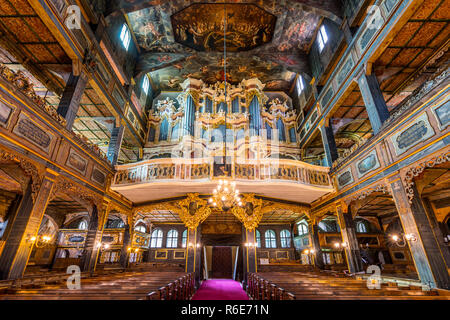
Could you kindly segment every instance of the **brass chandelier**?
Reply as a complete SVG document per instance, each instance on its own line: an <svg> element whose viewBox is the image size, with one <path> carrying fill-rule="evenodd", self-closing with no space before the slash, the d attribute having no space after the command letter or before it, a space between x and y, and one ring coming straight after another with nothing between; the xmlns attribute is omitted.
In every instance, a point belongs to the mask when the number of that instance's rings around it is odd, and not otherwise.
<svg viewBox="0 0 450 320"><path fill-rule="evenodd" d="M235 206L242 206L242 200L239 193L239 190L236 189L236 182L231 180L230 178L220 179L217 187L213 191L212 197L208 200L210 205L219 209L226 211L231 208ZM226 108L225 109L225 126L224 149L224 154L223 158L224 164L226 164L227 142L227 114L228 110L227 99L227 71L226 48L226 32L227 26L226 7L226 3L224 6L224 79L225 101Z"/></svg>

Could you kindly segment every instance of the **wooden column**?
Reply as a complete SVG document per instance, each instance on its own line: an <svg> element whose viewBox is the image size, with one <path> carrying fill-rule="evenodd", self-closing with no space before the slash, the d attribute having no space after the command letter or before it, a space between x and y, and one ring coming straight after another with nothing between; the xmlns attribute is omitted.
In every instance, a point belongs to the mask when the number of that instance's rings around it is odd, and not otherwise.
<svg viewBox="0 0 450 320"><path fill-rule="evenodd" d="M0 279L17 279L22 277L34 244L29 241L32 236L37 236L41 222L49 201L54 183L55 176L53 173L47 172L38 191L35 195L35 200L33 203L32 181L30 179L23 196L13 217L10 218L8 225L7 232L4 236L5 242L0 261Z"/></svg>
<svg viewBox="0 0 450 320"><path fill-rule="evenodd" d="M121 148L124 132L125 126L122 125L118 127L115 127L112 129L110 141L108 146L107 155L108 160L110 161L112 165L116 165L118 160L119 154Z"/></svg>
<svg viewBox="0 0 450 320"><path fill-rule="evenodd" d="M321 269L325 268L324 267L324 263L318 234L318 227L317 223L313 223L312 225L311 223L311 230L312 246L315 252L314 253L314 265Z"/></svg>
<svg viewBox="0 0 450 320"><path fill-rule="evenodd" d="M442 229L443 225L438 222L435 215L434 210L434 204L427 198L423 200L429 221L437 243L438 243L441 252L448 269L450 269L450 252L449 248L444 241L444 233L442 232L443 228Z"/></svg>
<svg viewBox="0 0 450 320"><path fill-rule="evenodd" d="M76 76L72 73L71 74L65 88L59 105L57 109L58 114L59 114L65 118L67 123L65 127L69 130L72 129L79 107L81 99L85 89L87 82L87 77L83 74Z"/></svg>
<svg viewBox="0 0 450 320"><path fill-rule="evenodd" d="M120 261L119 259L120 264L123 268L127 268L128 267L129 259L129 252L128 248L131 247L130 227L127 223L127 225L125 225L125 229L124 233L122 251L121 249Z"/></svg>
<svg viewBox="0 0 450 320"><path fill-rule="evenodd" d="M325 154L326 156L327 166L331 167L334 161L338 159L338 153L334 136L333 131L331 125L327 124L329 125L324 125L320 127Z"/></svg>
<svg viewBox="0 0 450 320"><path fill-rule="evenodd" d="M197 246L199 242L199 235L197 232L198 227L194 229L192 228L188 228L187 242L186 253L186 272L188 273L195 272L197 269L198 265L200 261L197 259L198 251L202 252L201 251Z"/></svg>
<svg viewBox="0 0 450 320"><path fill-rule="evenodd" d="M376 77L374 74L368 75L363 71L361 75L358 78L358 82L359 86L364 102L368 115L372 128L374 136L379 132L384 121L388 119L390 115L380 88Z"/></svg>
<svg viewBox="0 0 450 320"><path fill-rule="evenodd" d="M91 215L83 253L81 263L81 267L82 271L90 272L94 272L96 267L97 262L100 251L100 247L98 247L98 244L101 243L103 230L104 225L99 223L99 215L97 206L93 205L92 211Z"/></svg>
<svg viewBox="0 0 450 320"><path fill-rule="evenodd" d="M412 234L417 239L414 241L407 241L416 267L416 269L422 283L426 284L433 288L439 288L450 289L450 277L443 257L438 244L434 236L433 231L428 219L424 205L414 185L413 192L414 197L410 203L399 173L391 178L389 182L392 189L392 194L403 228L405 234Z"/></svg>
<svg viewBox="0 0 450 320"><path fill-rule="evenodd" d="M347 245L345 248L346 259L350 274L358 272L363 271L363 266L359 246L358 241L356 236L355 225L350 212L344 212L342 206L337 206L336 210L341 231L342 239Z"/></svg>
<svg viewBox="0 0 450 320"><path fill-rule="evenodd" d="M245 246L246 257L246 272L249 273L253 273L257 272L257 254L256 249L257 251L256 244L256 231L255 229L251 230L245 229L245 233L246 243L251 243L256 245L252 246Z"/></svg>

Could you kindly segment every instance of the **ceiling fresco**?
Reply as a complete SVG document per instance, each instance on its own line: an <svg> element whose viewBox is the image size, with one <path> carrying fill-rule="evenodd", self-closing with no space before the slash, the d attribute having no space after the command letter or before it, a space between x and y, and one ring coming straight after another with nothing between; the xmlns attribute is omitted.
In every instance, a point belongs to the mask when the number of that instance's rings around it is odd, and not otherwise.
<svg viewBox="0 0 450 320"><path fill-rule="evenodd" d="M181 90L180 84L189 76L210 83L223 80L223 32L224 4L213 1L202 3L193 0L151 1L153 5L139 9L142 5L142 1L122 0L128 4L128 8L133 7L137 11L128 11L127 15L129 23L141 51L136 73L151 72L152 84L155 90ZM322 16L316 11L293 0L270 0L246 1L245 5L236 0L227 3L227 65L227 77L233 84L257 76L266 86L266 90L282 90L287 92L291 89L295 73L311 74L306 56Z"/></svg>
<svg viewBox="0 0 450 320"><path fill-rule="evenodd" d="M271 41L275 27L276 17L252 4L194 4L171 16L172 26L176 41L184 45L199 51L218 51L222 52L224 49L224 39L226 43L227 50L232 52L249 50ZM226 35L224 26L226 20Z"/></svg>

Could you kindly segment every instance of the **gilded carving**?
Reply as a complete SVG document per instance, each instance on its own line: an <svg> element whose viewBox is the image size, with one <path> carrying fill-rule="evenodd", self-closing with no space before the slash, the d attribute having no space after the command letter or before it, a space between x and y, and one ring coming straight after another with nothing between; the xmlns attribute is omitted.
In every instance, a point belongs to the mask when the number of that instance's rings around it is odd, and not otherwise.
<svg viewBox="0 0 450 320"><path fill-rule="evenodd" d="M426 168L431 168L437 165L450 161L450 152L446 152L421 162L412 167L409 168L406 172L404 180L405 184L405 190L408 196L409 203L412 203L414 196L414 192L413 188L414 184L414 178L421 174Z"/></svg>
<svg viewBox="0 0 450 320"><path fill-rule="evenodd" d="M263 200L255 198L254 194L243 194L242 197L244 205L242 207L236 206L231 209L231 212L237 217L239 221L241 221L246 229L251 231L255 229L259 224L263 216L263 212L262 208L263 204Z"/></svg>
<svg viewBox="0 0 450 320"><path fill-rule="evenodd" d="M186 199L179 201L176 205L179 209L177 210L181 220L185 223L187 228L194 229L202 222L211 214L211 209L208 205L207 201L203 199L199 198L198 193L188 193Z"/></svg>
<svg viewBox="0 0 450 320"><path fill-rule="evenodd" d="M26 176L31 177L32 181L32 193L33 203L35 200L38 192L41 186L42 182L42 178L37 167L32 163L28 160L15 154L2 150L0 150L0 163L11 162L17 162L24 172ZM16 177L19 178L21 177Z"/></svg>

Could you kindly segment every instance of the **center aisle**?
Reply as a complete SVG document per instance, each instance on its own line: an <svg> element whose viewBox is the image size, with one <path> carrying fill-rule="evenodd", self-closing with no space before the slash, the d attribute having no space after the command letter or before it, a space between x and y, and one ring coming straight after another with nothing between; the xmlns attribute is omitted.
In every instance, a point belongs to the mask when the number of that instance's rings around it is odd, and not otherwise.
<svg viewBox="0 0 450 320"><path fill-rule="evenodd" d="M215 279L213 280L205 280L195 294L192 300L249 300L249 299L246 293L242 288L240 283L236 281L229 279Z"/></svg>

